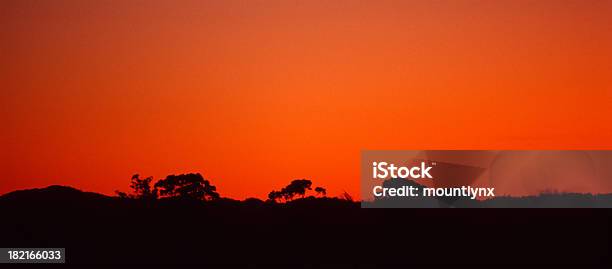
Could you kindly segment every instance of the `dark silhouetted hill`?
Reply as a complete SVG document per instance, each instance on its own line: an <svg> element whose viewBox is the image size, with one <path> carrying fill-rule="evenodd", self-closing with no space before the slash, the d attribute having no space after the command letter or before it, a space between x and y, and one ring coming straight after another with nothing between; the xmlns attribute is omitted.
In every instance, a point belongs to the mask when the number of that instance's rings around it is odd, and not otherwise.
<svg viewBox="0 0 612 269"><path fill-rule="evenodd" d="M45 188L40 188L21 190L16 191L0 196L0 200L11 201L42 201L40 202L49 201L84 201L103 200L112 199L112 198L101 194L90 192L85 192L71 187L58 185L52 185Z"/></svg>
<svg viewBox="0 0 612 269"><path fill-rule="evenodd" d="M580 268L610 266L612 214L611 209L485 209L477 210L435 209L362 209L358 203L341 199L307 197L280 204L257 199L201 201L178 199L144 200L119 198L84 192L68 187L53 186L46 188L13 192L0 197L0 229L3 233L0 242L3 247L66 247L66 262L75 268L128 266L159 267L216 267L257 265L276 268L301 267L305 264L314 267L400 267L430 265L454 265L488 268L498 265L552 267L572 265Z"/></svg>

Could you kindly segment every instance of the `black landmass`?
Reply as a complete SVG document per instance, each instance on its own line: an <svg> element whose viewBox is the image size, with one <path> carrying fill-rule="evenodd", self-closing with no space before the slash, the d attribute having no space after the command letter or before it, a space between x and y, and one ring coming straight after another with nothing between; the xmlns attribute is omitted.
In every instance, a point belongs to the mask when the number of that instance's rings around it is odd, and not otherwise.
<svg viewBox="0 0 612 269"><path fill-rule="evenodd" d="M199 201L180 199L165 199L151 200L111 197L60 186L51 186L46 188L13 192L0 197L0 247L66 247L66 265L76 268L97 267L212 267L257 266L283 268L298 267L347 267L356 268L383 267L404 268L408 266L425 267L438 266L484 268L505 266L516 267L533 266L554 268L571 266L579 268L612 266L611 230L612 210L588 208L578 209L384 209L363 209L358 202L334 198L303 198L284 203L274 203L253 199L242 201L221 198L214 201Z"/></svg>

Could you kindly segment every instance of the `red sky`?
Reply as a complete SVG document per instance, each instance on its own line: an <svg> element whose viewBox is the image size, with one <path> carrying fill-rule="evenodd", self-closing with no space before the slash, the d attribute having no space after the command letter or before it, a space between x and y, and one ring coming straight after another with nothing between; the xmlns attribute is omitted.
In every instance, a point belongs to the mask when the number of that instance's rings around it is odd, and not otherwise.
<svg viewBox="0 0 612 269"><path fill-rule="evenodd" d="M0 2L0 146L0 193L18 189L59 184L110 194L117 189L125 190L133 173L161 178L168 174L199 172L215 184L222 195L236 198L261 197L294 179L307 178L327 188L332 196L344 190L358 197L360 149L612 149L612 1L229 1L5 1Z"/></svg>

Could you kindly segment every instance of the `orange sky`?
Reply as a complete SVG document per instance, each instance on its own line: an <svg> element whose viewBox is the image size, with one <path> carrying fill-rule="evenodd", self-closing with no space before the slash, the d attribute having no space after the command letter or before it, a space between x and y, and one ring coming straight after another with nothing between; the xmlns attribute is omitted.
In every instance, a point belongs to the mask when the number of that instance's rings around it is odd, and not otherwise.
<svg viewBox="0 0 612 269"><path fill-rule="evenodd" d="M252 196L263 197L271 190L281 188L294 178L307 178L327 188L332 196L344 190L358 197L360 149L612 149L612 1L287 1L0 1L0 117L2 128L0 135L0 193L23 188L60 184L110 194L117 189L125 190L133 173L160 178L171 173L200 172L215 184L222 195L237 198Z"/></svg>

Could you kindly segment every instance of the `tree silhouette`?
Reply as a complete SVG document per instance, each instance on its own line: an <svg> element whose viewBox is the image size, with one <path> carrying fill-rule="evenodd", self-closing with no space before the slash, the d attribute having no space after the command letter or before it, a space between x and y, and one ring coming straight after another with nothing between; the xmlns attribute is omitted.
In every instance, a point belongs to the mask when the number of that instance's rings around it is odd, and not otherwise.
<svg viewBox="0 0 612 269"><path fill-rule="evenodd" d="M148 177L143 179L139 178L139 174L134 174L131 179L130 187L133 191L134 195L134 198L143 199L156 199L158 194L156 189L151 190L151 183L153 179L152 177Z"/></svg>
<svg viewBox="0 0 612 269"><path fill-rule="evenodd" d="M151 187L151 183L153 179L152 177L148 177L143 179L140 178L139 174L136 174L131 177L130 187L132 190L132 194L128 194L120 191L115 191L118 197L122 198L139 199L157 199L158 193L156 188L152 189Z"/></svg>
<svg viewBox="0 0 612 269"><path fill-rule="evenodd" d="M209 181L204 179L199 173L188 173L190 174L170 175L164 179L159 181L154 185L156 189L159 189L159 195L166 197L173 197L186 198L200 200L212 200L217 199L221 196L216 191L216 186L211 185Z"/></svg>
<svg viewBox="0 0 612 269"><path fill-rule="evenodd" d="M268 195L268 199L271 201L276 202L278 200L283 198L283 196L281 192L272 190Z"/></svg>
<svg viewBox="0 0 612 269"><path fill-rule="evenodd" d="M283 188L279 191L273 191L269 193L268 197L271 201L275 201L282 198L286 201L291 200L297 195L304 197L306 190L311 190L312 183L310 180L302 179L296 179L298 180L293 180L290 184Z"/></svg>
<svg viewBox="0 0 612 269"><path fill-rule="evenodd" d="M314 189L317 194L323 197L327 196L326 195L326 189L322 187L317 187Z"/></svg>
<svg viewBox="0 0 612 269"><path fill-rule="evenodd" d="M281 190L291 199L297 195L304 197L306 190L311 190L312 183L310 180L302 179L297 179L299 180L294 180L287 186Z"/></svg>

